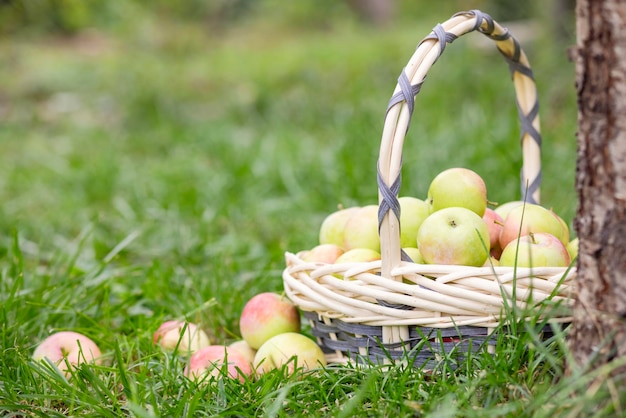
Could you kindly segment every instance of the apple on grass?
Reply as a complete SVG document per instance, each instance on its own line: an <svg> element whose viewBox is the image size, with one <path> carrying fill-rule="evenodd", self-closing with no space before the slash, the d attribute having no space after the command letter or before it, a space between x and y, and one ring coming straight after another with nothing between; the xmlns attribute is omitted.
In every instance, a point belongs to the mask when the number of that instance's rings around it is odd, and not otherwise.
<svg viewBox="0 0 626 418"><path fill-rule="evenodd" d="M255 356L254 363L257 373L262 374L286 365L289 374L293 374L297 370L308 370L320 367L326 366L327 363L323 351L317 343L308 337L300 333L289 332L277 335L267 341L260 347Z"/></svg>
<svg viewBox="0 0 626 418"><path fill-rule="evenodd" d="M256 350L267 340L276 335L287 332L299 332L301 327L301 322L299 310L289 299L274 292L264 292L254 296L245 304L240 316L239 326L241 335L251 348Z"/></svg>
<svg viewBox="0 0 626 418"><path fill-rule="evenodd" d="M192 379L197 380L203 379L208 376L222 377L224 372L230 378L237 379L242 382L254 372L249 357L238 350L224 345L211 345L202 348L192 354L187 365L184 370L184 375Z"/></svg>
<svg viewBox="0 0 626 418"><path fill-rule="evenodd" d="M487 205L487 193L486 186L482 178L475 172L469 169L457 167L445 170L441 172L431 181L427 194L427 200L430 210L430 214L445 208L454 207L462 207L470 210L482 217Z"/></svg>
<svg viewBox="0 0 626 418"><path fill-rule="evenodd" d="M172 351L177 350L181 353L185 353L194 352L203 347L210 345L210 339L202 329L193 323L177 320L171 320L163 323L156 331L153 336L153 343L158 345L168 351Z"/></svg>
<svg viewBox="0 0 626 418"><path fill-rule="evenodd" d="M499 239L500 245L503 249L512 241L522 236L537 232L548 233L557 237L566 245L568 241L564 236L564 229L563 225L559 219L555 217L552 211L537 204L526 203L512 208L505 219Z"/></svg>
<svg viewBox="0 0 626 418"><path fill-rule="evenodd" d="M469 209L461 207L450 207L436 211L424 220L418 232L417 239L418 248L425 262L429 264L436 264L482 266L489 256L489 233L486 225L481 216Z"/></svg>
<svg viewBox="0 0 626 418"><path fill-rule="evenodd" d="M237 350L242 354L249 360L250 364L253 364L255 355L257 350L253 349L246 341L242 339L231 343L228 345L229 349Z"/></svg>
<svg viewBox="0 0 626 418"><path fill-rule="evenodd" d="M421 199L409 196L403 196L398 198L400 209L400 241L401 247L415 247L416 243L416 238L419 227L423 221L429 214L429 206L427 202Z"/></svg>
<svg viewBox="0 0 626 418"><path fill-rule="evenodd" d="M334 263L338 257L342 255L344 252L343 248L335 244L329 244L320 244L314 247L310 250L304 253L302 257L303 261L312 262L320 262L330 264Z"/></svg>
<svg viewBox="0 0 626 418"><path fill-rule="evenodd" d="M345 251L356 248L368 248L380 252L380 239L378 231L378 205L368 205L362 207L351 216L346 223L343 233L344 233L343 247Z"/></svg>
<svg viewBox="0 0 626 418"><path fill-rule="evenodd" d="M35 349L32 358L36 361L47 359L56 365L67 377L70 372L69 368L77 366L83 363L101 364L102 356L101 350L93 340L86 336L80 333L69 331L61 331L53 334L44 339Z"/></svg>
<svg viewBox="0 0 626 418"><path fill-rule="evenodd" d="M358 211L359 207L341 208L330 214L322 221L319 232L319 244L334 244L342 247L344 240L344 230L346 223L350 217Z"/></svg>
<svg viewBox="0 0 626 418"><path fill-rule="evenodd" d="M565 246L560 239L550 233L530 233L510 242L504 249L500 258L500 265L511 267L516 265L519 267L567 267L570 263L570 257Z"/></svg>

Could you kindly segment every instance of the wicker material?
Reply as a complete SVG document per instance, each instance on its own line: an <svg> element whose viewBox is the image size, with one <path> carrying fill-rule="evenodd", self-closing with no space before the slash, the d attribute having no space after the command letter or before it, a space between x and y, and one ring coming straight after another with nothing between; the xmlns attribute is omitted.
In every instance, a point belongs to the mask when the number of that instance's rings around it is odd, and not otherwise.
<svg viewBox="0 0 626 418"><path fill-rule="evenodd" d="M521 122L523 167L521 174L522 198L531 203L539 203L539 187L541 179L539 118L536 88L527 58L514 38L488 15L476 10L456 14L442 24L438 24L421 42L401 74L387 109L378 161L379 225L382 260L368 263L327 264L306 262L297 254L287 253L283 280L285 290L290 299L304 311L320 344L327 351L329 362L341 362L356 358L378 361L403 357L410 351L414 364L429 364L441 354L456 350L462 352L475 349L493 340L492 330L499 326L504 311L516 308L526 316L545 317L557 322L569 322L569 309L573 302L573 283L576 273L575 269L557 268L476 267L443 265L425 265L404 261L400 245L398 192L400 187L403 142L411 120L415 99L428 72L450 42L469 32L478 31L492 39L508 63L516 94L519 117ZM433 344L433 330L438 330L436 336L441 344Z"/></svg>

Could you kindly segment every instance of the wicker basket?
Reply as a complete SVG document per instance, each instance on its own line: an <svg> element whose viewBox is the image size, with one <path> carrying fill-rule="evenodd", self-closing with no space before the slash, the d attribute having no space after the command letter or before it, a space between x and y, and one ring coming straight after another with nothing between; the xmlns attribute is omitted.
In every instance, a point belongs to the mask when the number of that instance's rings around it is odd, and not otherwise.
<svg viewBox="0 0 626 418"><path fill-rule="evenodd" d="M438 24L420 43L403 71L387 108L378 163L379 221L381 260L368 263L328 264L302 261L302 254L287 253L283 281L286 294L303 311L330 363L353 360L379 363L400 358L410 358L414 364L432 366L443 354L460 353L492 346L498 332L507 332L506 312L514 309L523 318L569 323L570 309L574 299L573 283L576 273L575 268L539 268L479 267L417 264L405 260L400 245L398 192L400 183L403 141L409 125L414 106L414 100L428 72L448 44L466 33L478 31L493 40L509 65L516 94L522 133L523 168L521 174L521 194L527 202L538 203L541 174L538 105L535 83L526 56L510 33L486 14L475 10L456 14L442 24Z"/></svg>

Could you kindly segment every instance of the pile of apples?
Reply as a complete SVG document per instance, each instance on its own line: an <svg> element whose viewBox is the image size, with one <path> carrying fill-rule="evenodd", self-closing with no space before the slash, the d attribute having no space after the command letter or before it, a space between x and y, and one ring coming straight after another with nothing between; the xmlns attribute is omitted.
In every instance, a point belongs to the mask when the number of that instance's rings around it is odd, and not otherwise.
<svg viewBox="0 0 626 418"><path fill-rule="evenodd" d="M196 324L186 321L172 320L164 322L153 334L153 343L168 352L173 352L188 357L183 373L189 378L198 381L209 381L212 375L217 378L226 376L243 382L247 379L257 377L271 370L284 367L289 374L326 366L326 361L323 351L316 342L301 332L300 312L294 304L284 296L273 292L264 292L253 296L245 305L241 313L239 324L241 338L227 345L213 344L205 331ZM46 359L55 364L66 377L72 376L70 369L82 363L102 364L104 358L100 349L95 342L83 334L71 331L63 331L50 335L37 346L33 354L33 360L40 361Z"/></svg>
<svg viewBox="0 0 626 418"><path fill-rule="evenodd" d="M441 172L430 183L426 199L409 196L399 197L400 213L400 246L414 263L474 266L567 267L578 254L578 238L570 239L570 231L566 222L555 212L540 205L519 201L512 201L493 207L487 199L487 190L484 180L475 172L466 168L454 167ZM319 244L300 255L304 261L325 263L366 262L380 259L380 240L378 230L378 204L340 208L326 217L319 228Z"/></svg>

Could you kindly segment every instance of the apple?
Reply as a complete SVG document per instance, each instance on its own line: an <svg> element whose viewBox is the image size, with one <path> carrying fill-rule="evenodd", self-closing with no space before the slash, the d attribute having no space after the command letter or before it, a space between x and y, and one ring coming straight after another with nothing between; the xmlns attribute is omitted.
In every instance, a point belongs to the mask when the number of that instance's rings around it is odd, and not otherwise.
<svg viewBox="0 0 626 418"><path fill-rule="evenodd" d="M331 264L334 263L337 258L344 253L343 248L335 244L320 244L307 251L302 257L303 261L312 262L319 262Z"/></svg>
<svg viewBox="0 0 626 418"><path fill-rule="evenodd" d="M237 350L246 357L249 361L252 366L254 359L256 352L256 350L249 346L249 344L244 340L238 340L228 345L229 349Z"/></svg>
<svg viewBox="0 0 626 418"><path fill-rule="evenodd" d="M348 208L342 208L328 215L323 221L320 227L319 234L319 244L334 244L339 246L343 246L344 238L344 229L347 221L360 207L350 207Z"/></svg>
<svg viewBox="0 0 626 418"><path fill-rule="evenodd" d="M362 207L349 218L345 225L343 247L347 251L356 248L368 248L380 252L380 241L378 225L378 205L367 205Z"/></svg>
<svg viewBox="0 0 626 418"><path fill-rule="evenodd" d="M483 219L486 225L489 232L490 246L490 253L496 260L500 256L502 249L500 246L499 241L500 234L504 223L504 219L493 209L487 207L483 215Z"/></svg>
<svg viewBox="0 0 626 418"><path fill-rule="evenodd" d="M297 370L310 370L319 367L326 366L327 362L323 352L319 345L314 341L308 337L299 333L289 332L274 336L262 345L256 353L254 361L255 368L258 373L262 374L287 365L288 374L292 374Z"/></svg>
<svg viewBox="0 0 626 418"><path fill-rule="evenodd" d="M516 256L517 258L517 267L567 267L570 262L570 257L565 246L560 239L553 235L548 233L538 232L522 236L510 242L503 250L500 260L500 265L511 267L516 265Z"/></svg>
<svg viewBox="0 0 626 418"><path fill-rule="evenodd" d="M562 227L562 234L560 237L561 240L566 246L568 242L569 244L570 238L570 232L569 227L565 220L552 210L549 211L557 218Z"/></svg>
<svg viewBox="0 0 626 418"><path fill-rule="evenodd" d="M300 314L296 306L287 298L276 293L270 292L264 292L254 296L245 304L240 316L239 326L241 335L251 348L257 349L267 340L276 335L287 332L300 332L301 324Z"/></svg>
<svg viewBox="0 0 626 418"><path fill-rule="evenodd" d="M402 249L411 259L414 263L419 264L424 264L424 260L418 248L414 247L404 247L406 248L402 248Z"/></svg>
<svg viewBox="0 0 626 418"><path fill-rule="evenodd" d="M340 256L336 259L335 264L347 263L356 262L368 262L382 259L379 252L368 248L355 248L345 252Z"/></svg>
<svg viewBox="0 0 626 418"><path fill-rule="evenodd" d="M429 214L429 206L427 202L421 199L409 196L398 197L400 208L400 241L401 247L415 247L416 243L416 238L419 227L423 221Z"/></svg>
<svg viewBox="0 0 626 418"><path fill-rule="evenodd" d="M185 353L194 352L201 348L210 345L210 340L206 333L199 327L196 324L184 321L174 320L163 322L153 335L153 343L158 345L168 351L173 351L177 349L180 352Z"/></svg>
<svg viewBox="0 0 626 418"><path fill-rule="evenodd" d="M514 201L509 201L502 204L497 205L494 210L503 219L506 219L511 209L518 206L523 205L525 202L521 200L518 200Z"/></svg>
<svg viewBox="0 0 626 418"><path fill-rule="evenodd" d="M88 363L101 364L102 356L101 350L93 340L80 333L69 331L62 331L50 335L41 342L34 351L32 358L36 361L40 361L46 358L53 363L67 376L69 375L69 368L84 363Z"/></svg>
<svg viewBox="0 0 626 418"><path fill-rule="evenodd" d="M471 210L482 217L487 205L487 193L486 186L482 178L475 172L469 169L456 167L444 170L435 177L430 184L427 195L427 200L430 210L430 214L445 208L454 207L462 207Z"/></svg>
<svg viewBox="0 0 626 418"><path fill-rule="evenodd" d="M184 370L184 375L195 380L200 380L207 375L218 377L222 376L222 368L226 366L227 375L231 378L244 382L246 378L253 374L253 367L248 357L238 350L222 345L211 345L202 348L192 354L187 365Z"/></svg>
<svg viewBox="0 0 626 418"><path fill-rule="evenodd" d="M425 262L429 264L438 264L482 266L489 255L489 232L486 225L481 216L469 209L461 207L450 207L436 211L424 220L418 232L417 239L418 248Z"/></svg>
<svg viewBox="0 0 626 418"><path fill-rule="evenodd" d="M577 237L568 242L566 246L567 251L570 256L570 259L573 260L577 258L579 250L579 241L578 237Z"/></svg>
<svg viewBox="0 0 626 418"><path fill-rule="evenodd" d="M551 234L562 240L564 246L569 241L563 240L564 236L563 224L553 215L553 212L537 204L526 203L526 204L512 208L505 219L501 232L499 241L500 245L503 249L512 241L519 237L533 233L543 232Z"/></svg>

